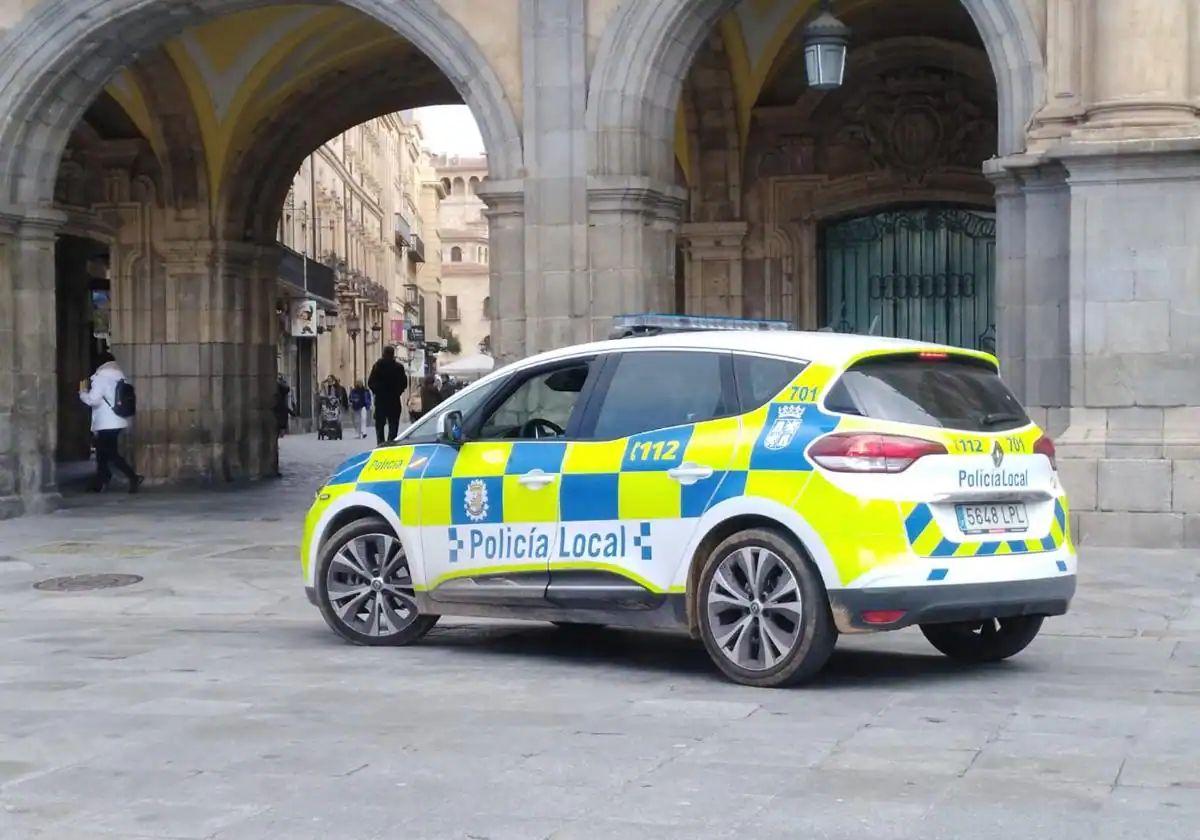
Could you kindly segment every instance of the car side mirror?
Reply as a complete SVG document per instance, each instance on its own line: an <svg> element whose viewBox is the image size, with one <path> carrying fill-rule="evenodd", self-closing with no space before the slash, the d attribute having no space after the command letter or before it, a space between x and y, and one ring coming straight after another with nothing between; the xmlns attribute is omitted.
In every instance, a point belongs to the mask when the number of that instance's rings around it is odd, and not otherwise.
<svg viewBox="0 0 1200 840"><path fill-rule="evenodd" d="M440 422L440 441L453 446L460 446L464 441L463 415L461 411L450 411L442 416Z"/></svg>

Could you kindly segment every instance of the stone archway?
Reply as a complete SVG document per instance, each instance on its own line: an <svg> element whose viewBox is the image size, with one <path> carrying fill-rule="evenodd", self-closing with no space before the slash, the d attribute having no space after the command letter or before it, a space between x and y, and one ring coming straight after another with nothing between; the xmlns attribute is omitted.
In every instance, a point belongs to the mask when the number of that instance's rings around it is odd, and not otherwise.
<svg viewBox="0 0 1200 840"><path fill-rule="evenodd" d="M669 183L674 172L672 144L676 108L682 84L702 43L720 18L739 4L740 0L627 0L605 31L596 59L588 96L587 126L590 134L592 172L598 175L647 175ZM1019 0L960 0L974 21L985 46L997 81L999 120L998 153L1003 156L1023 151L1025 144L1025 127L1044 97L1044 62L1036 30L1025 5Z"/></svg>
<svg viewBox="0 0 1200 840"><path fill-rule="evenodd" d="M102 88L132 59L152 60L155 48L187 28L231 14L286 4L264 0L197 0L184 4L155 0L46 0L0 38L0 234L0 310L14 315L0 326L0 380L20 386L0 391L0 425L8 431L0 448L0 516L52 507L56 494L54 459L58 394L55 365L55 240L67 219L54 205L56 180L70 135ZM164 432L157 416L139 417L148 459L165 478L171 462L188 478L219 481L261 477L274 471L275 440L269 424L272 289L276 260L262 248L273 209L263 204L286 193L282 181L294 173L295 143L325 141L286 113L276 126L264 126L251 144L260 150L291 127L291 142L271 167L255 169L252 160L240 161L234 171L254 174L257 189L226 191L246 206L235 210L204 191L202 175L189 187L168 177L159 200L170 204L180 190L212 205L207 212L173 215L172 239L160 242L159 265L136 298L150 300L149 285L179 302L165 306L155 297L156 334L132 345L119 342L138 374L155 368L158 381L142 398L161 414L187 415ZM332 5L354 10L391 30L434 64L476 115L495 178L512 178L522 172L522 143L515 116L497 75L471 36L433 0L397 4L388 0L344 0ZM348 97L340 118L377 116L369 105ZM190 308L213 310L203 321L180 315ZM178 398L189 412L170 412L165 407ZM188 160L167 160L182 174ZM173 378L166 375L169 364L183 372ZM382 110L404 108L387 99Z"/></svg>

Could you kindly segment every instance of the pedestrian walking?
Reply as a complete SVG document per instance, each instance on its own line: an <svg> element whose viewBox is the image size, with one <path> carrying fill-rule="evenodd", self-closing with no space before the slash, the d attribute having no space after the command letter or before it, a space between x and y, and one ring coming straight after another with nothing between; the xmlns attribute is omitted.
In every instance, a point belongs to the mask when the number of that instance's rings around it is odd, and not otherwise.
<svg viewBox="0 0 1200 840"><path fill-rule="evenodd" d="M403 398L408 386L408 378L403 367L395 358L395 349L392 345L384 348L382 357L374 364L368 378L367 385L374 396L377 441L379 445L396 438L399 432Z"/></svg>
<svg viewBox="0 0 1200 840"><path fill-rule="evenodd" d="M281 438L287 433L289 424L289 417L297 415L291 405L290 396L290 388L283 374L278 374L272 411L276 420L277 430L277 437Z"/></svg>
<svg viewBox="0 0 1200 840"><path fill-rule="evenodd" d="M410 421L414 423L420 419L423 415L421 396L421 390L419 386L412 391L409 397L407 405L408 408Z"/></svg>
<svg viewBox="0 0 1200 840"><path fill-rule="evenodd" d="M89 489L95 492L105 492L111 481L114 467L126 477L130 493L137 493L144 479L119 453L119 436L129 425L129 419L135 411L135 399L132 387L111 354L105 353L100 358L100 364L91 378L80 382L80 400L91 408L91 430L94 436L97 467L95 479Z"/></svg>
<svg viewBox="0 0 1200 840"><path fill-rule="evenodd" d="M370 390L365 387L362 381L358 379L349 393L349 403L358 427L360 438L366 439L372 398Z"/></svg>
<svg viewBox="0 0 1200 840"><path fill-rule="evenodd" d="M420 396L422 413L427 414L435 409L443 400L441 388L436 378L431 375L427 375L422 382L420 389Z"/></svg>

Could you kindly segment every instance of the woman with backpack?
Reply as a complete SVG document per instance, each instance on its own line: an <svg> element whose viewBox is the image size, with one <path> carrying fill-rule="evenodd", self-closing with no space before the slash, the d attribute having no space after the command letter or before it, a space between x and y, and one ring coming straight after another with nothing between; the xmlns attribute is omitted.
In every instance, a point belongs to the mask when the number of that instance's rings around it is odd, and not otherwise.
<svg viewBox="0 0 1200 840"><path fill-rule="evenodd" d="M125 475L128 481L130 493L136 493L145 479L119 454L119 436L129 425L129 420L135 409L133 390L111 353L103 353L100 358L100 364L92 378L80 382L80 400L91 408L91 430L94 434L97 465L96 477L89 489L96 493L105 491L111 481L113 467Z"/></svg>
<svg viewBox="0 0 1200 840"><path fill-rule="evenodd" d="M349 393L349 405L353 414L357 419L361 439L366 439L372 398L371 391L365 387L361 380L357 380Z"/></svg>

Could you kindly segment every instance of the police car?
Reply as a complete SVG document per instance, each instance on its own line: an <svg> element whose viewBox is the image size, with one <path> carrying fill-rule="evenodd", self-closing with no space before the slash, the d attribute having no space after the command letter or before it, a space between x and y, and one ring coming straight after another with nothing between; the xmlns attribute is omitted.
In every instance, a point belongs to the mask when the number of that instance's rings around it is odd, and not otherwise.
<svg viewBox="0 0 1200 840"><path fill-rule="evenodd" d="M748 686L781 686L809 678L823 667L839 635L918 626L937 650L963 661L995 661L1014 655L1030 644L1046 617L1065 613L1075 590L1076 559L1052 441L1034 424L999 377L997 359L983 352L877 337L795 332L773 327L675 332L644 318L625 329L626 338L566 348L514 363L467 388L407 430L397 442L345 461L321 488L306 520L301 556L308 595L334 631L359 645L404 645L418 640L444 615L506 617L574 624L683 629L701 641L725 675Z"/></svg>

